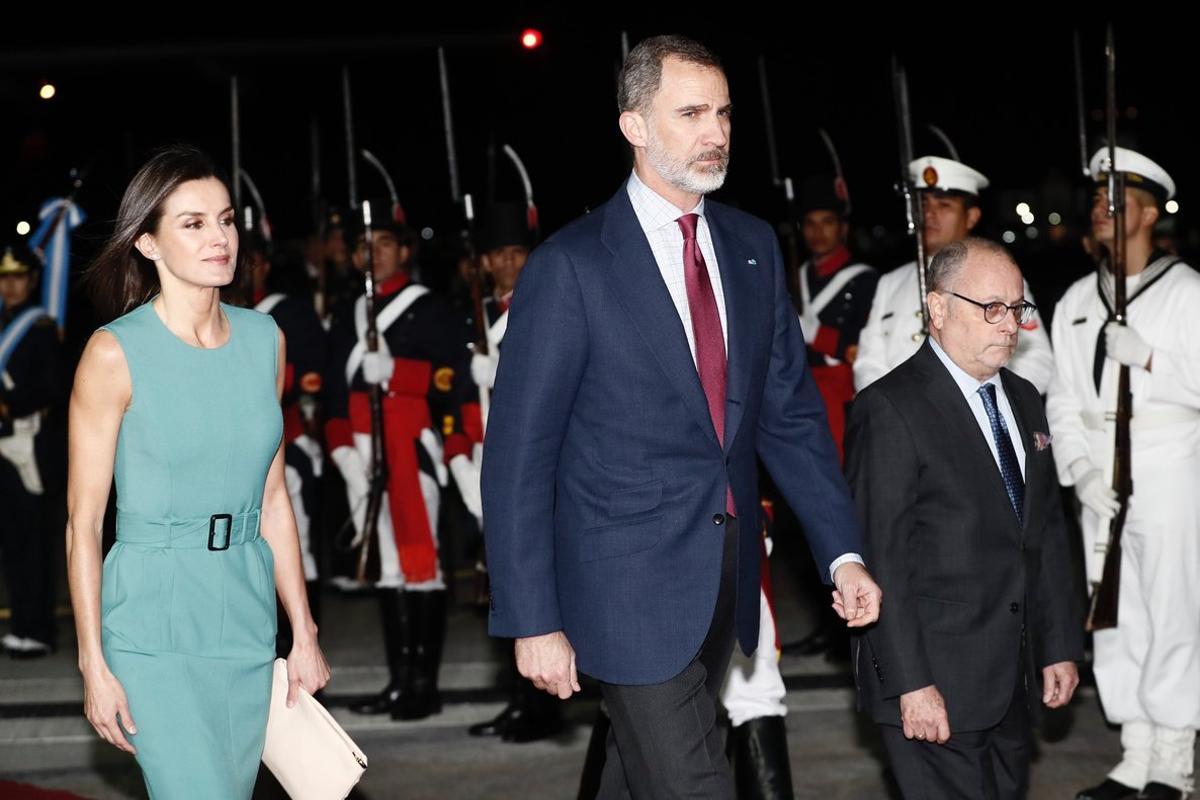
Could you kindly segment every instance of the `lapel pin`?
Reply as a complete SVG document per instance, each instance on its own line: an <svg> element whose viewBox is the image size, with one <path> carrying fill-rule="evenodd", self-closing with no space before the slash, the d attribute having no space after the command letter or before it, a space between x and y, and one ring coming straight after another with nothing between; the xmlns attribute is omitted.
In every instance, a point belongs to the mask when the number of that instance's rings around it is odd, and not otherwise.
<svg viewBox="0 0 1200 800"><path fill-rule="evenodd" d="M753 258L749 258L747 263L750 265L757 265L757 260Z"/></svg>

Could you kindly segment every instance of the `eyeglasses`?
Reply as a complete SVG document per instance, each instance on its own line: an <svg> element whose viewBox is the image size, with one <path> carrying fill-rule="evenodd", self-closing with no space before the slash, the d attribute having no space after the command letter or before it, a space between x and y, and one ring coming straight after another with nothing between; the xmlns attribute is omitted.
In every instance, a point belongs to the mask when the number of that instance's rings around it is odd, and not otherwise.
<svg viewBox="0 0 1200 800"><path fill-rule="evenodd" d="M1011 310L1019 325L1024 325L1031 321L1037 310L1037 306L1026 301L1010 306L1002 302L996 301L986 303L978 301L955 292L950 291L948 293L983 309L985 320L991 324L1000 324Z"/></svg>

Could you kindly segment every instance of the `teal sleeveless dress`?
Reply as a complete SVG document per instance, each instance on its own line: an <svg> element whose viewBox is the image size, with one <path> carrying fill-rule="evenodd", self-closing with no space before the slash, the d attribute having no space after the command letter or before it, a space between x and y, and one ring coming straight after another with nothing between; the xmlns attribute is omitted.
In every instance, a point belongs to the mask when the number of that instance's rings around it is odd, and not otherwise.
<svg viewBox="0 0 1200 800"><path fill-rule="evenodd" d="M272 552L258 530L266 474L282 438L282 417L276 393L278 333L271 316L222 304L232 332L226 345L210 349L191 347L171 333L148 302L105 327L122 346L132 382L132 401L122 420L115 458L118 539L104 560L102 579L102 645L107 664L124 686L138 734L131 736L150 796L159 800L214 798L233 800L251 797L265 738L277 623Z"/></svg>

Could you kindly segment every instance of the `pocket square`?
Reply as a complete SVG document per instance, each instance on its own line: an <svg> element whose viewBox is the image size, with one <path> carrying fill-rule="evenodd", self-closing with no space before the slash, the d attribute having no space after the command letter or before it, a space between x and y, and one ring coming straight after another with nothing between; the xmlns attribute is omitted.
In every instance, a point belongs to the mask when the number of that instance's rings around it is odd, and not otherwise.
<svg viewBox="0 0 1200 800"><path fill-rule="evenodd" d="M1034 432L1033 436L1036 450L1039 451L1043 451L1051 446L1053 439L1052 435L1042 432Z"/></svg>
<svg viewBox="0 0 1200 800"><path fill-rule="evenodd" d="M753 258L751 258L747 260L748 265L757 265L757 260Z"/></svg>

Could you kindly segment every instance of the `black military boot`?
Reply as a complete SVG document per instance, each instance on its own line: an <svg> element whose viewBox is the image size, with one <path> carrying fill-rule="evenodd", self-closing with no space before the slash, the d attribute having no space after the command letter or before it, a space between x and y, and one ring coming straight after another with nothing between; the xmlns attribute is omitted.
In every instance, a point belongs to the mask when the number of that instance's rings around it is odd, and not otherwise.
<svg viewBox="0 0 1200 800"><path fill-rule="evenodd" d="M1158 782L1150 782L1144 787L1140 793L1136 796L1138 800L1183 800L1184 796L1184 792L1180 789L1169 785Z"/></svg>
<svg viewBox="0 0 1200 800"><path fill-rule="evenodd" d="M509 688L506 706L492 719L469 726L468 734L475 737L496 736L503 736L513 715L519 711L521 704L521 693L519 681L523 680L516 669L515 658L511 642L508 642L507 652L511 662L510 667Z"/></svg>
<svg viewBox="0 0 1200 800"><path fill-rule="evenodd" d="M509 722L517 708L516 699L510 698L509 702L499 714L491 719L468 726L468 734L475 737L498 736L503 736L507 730Z"/></svg>
<svg viewBox="0 0 1200 800"><path fill-rule="evenodd" d="M389 670L389 682L380 693L348 705L352 712L364 714L381 714L393 711L401 695L411 682L412 662L412 623L405 600L405 591L393 589L378 590L386 656Z"/></svg>
<svg viewBox="0 0 1200 800"><path fill-rule="evenodd" d="M1102 783L1081 791L1075 796L1076 800L1135 800L1139 795L1139 789L1128 786L1106 777Z"/></svg>
<svg viewBox="0 0 1200 800"><path fill-rule="evenodd" d="M411 624L413 649L411 659L410 680L402 690L391 710L391 718L399 720L413 720L422 719L441 711L441 701L438 686L438 678L445 636L447 611L445 590L429 591L403 591Z"/></svg>
<svg viewBox="0 0 1200 800"><path fill-rule="evenodd" d="M731 732L735 781L739 800L791 800L793 793L784 717L779 716L767 716L753 719L733 728Z"/></svg>
<svg viewBox="0 0 1200 800"><path fill-rule="evenodd" d="M518 675L516 679L517 683L517 700L502 735L504 742L525 743L553 737L563 730L563 723L559 699L533 686L532 682Z"/></svg>

